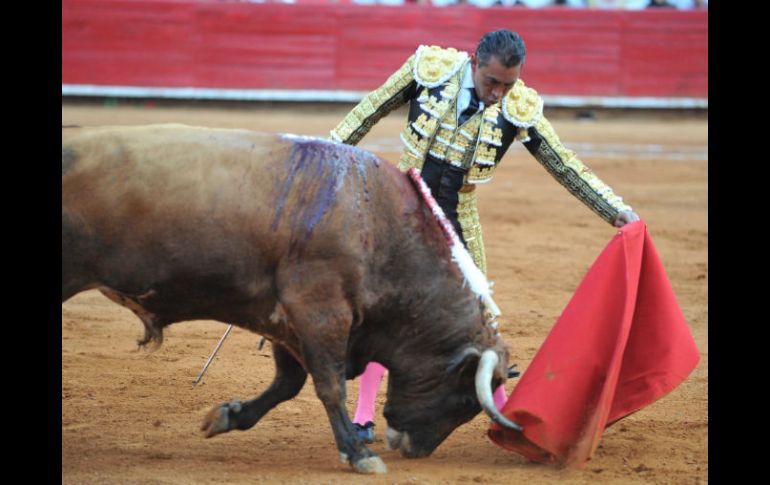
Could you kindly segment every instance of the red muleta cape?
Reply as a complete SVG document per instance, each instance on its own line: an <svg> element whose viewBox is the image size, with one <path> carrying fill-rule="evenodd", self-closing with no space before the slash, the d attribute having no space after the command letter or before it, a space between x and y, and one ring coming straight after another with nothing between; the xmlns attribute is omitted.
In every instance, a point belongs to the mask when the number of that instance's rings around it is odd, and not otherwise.
<svg viewBox="0 0 770 485"><path fill-rule="evenodd" d="M605 427L655 401L683 382L699 362L699 353L645 225L641 220L624 226L606 247L592 266L500 412L524 427L523 433L492 424L488 434L492 441L503 448L519 453L532 460L581 467L591 458Z"/></svg>

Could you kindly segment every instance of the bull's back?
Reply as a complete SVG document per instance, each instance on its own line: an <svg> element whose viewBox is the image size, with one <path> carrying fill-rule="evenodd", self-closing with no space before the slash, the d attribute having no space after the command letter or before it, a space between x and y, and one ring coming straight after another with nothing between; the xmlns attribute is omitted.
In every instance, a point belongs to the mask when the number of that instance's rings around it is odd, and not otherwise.
<svg viewBox="0 0 770 485"><path fill-rule="evenodd" d="M216 129L170 124L132 127L106 127L63 130L62 159L62 211L72 216L87 215L91 224L101 229L125 228L128 232L161 231L164 226L193 231L197 228L216 228L226 234L234 230L242 235L251 228L261 233L268 231L276 238L313 238L332 222L348 226L366 218L374 206L382 218L393 200L403 202L406 194L390 193L409 191L404 178L396 169L369 153L356 148L315 139L259 133L246 130Z"/></svg>
<svg viewBox="0 0 770 485"><path fill-rule="evenodd" d="M289 143L275 136L242 130L223 130L172 125L152 125L136 127L109 127L63 130L62 157L62 177L63 205L74 208L96 199L107 205L112 215L125 213L129 216L139 216L130 212L135 206L152 205L157 213L166 210L180 210L182 205L189 214L226 199L234 199L240 188L248 187L250 182L274 160L284 156ZM89 188L89 193L83 195L79 188Z"/></svg>
<svg viewBox="0 0 770 485"><path fill-rule="evenodd" d="M247 279L272 267L291 250L304 250L307 254L332 252L358 259L371 241L375 219L393 221L413 199L397 194L409 188L399 171L362 150L319 140L280 136L241 130L216 129L174 125L62 129L62 221L63 273L87 274L83 278L104 284L105 276L140 288L145 280L168 278L170 274L200 273Z"/></svg>

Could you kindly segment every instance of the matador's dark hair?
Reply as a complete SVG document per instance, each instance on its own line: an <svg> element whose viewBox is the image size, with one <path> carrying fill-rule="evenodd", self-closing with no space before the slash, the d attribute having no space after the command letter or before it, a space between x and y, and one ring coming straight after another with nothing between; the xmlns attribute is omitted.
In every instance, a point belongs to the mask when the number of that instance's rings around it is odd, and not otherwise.
<svg viewBox="0 0 770 485"><path fill-rule="evenodd" d="M502 65L507 68L513 67L522 64L525 58L526 52L524 41L517 33L504 29L485 34L479 42L476 51L476 57L479 66L483 66L488 64L493 56L497 58Z"/></svg>

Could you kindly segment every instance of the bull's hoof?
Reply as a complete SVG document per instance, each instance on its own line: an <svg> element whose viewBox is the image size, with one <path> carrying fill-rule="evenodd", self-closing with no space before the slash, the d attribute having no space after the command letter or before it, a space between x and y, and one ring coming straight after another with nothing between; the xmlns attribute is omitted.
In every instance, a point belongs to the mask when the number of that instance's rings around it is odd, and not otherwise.
<svg viewBox="0 0 770 485"><path fill-rule="evenodd" d="M363 458L352 464L353 469L358 473L367 474L383 474L387 473L387 468L383 461L377 456L371 456L369 457Z"/></svg>
<svg viewBox="0 0 770 485"><path fill-rule="evenodd" d="M209 438L227 432L232 429L230 415L230 411L236 412L240 411L241 407L240 401L234 401L230 403L225 403L216 406L211 409L204 418L203 422L200 429L204 432L204 437Z"/></svg>

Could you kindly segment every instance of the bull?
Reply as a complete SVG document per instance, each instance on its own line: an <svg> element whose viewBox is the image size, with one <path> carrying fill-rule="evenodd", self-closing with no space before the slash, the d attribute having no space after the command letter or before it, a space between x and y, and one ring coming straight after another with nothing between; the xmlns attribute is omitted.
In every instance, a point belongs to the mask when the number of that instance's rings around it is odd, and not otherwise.
<svg viewBox="0 0 770 485"><path fill-rule="evenodd" d="M497 422L507 423L492 403L492 390L507 378L508 348L485 320L483 307L451 260L445 237L408 177L373 154L357 148L309 138L172 124L129 127L62 128L62 303L83 290L95 289L134 312L145 326L140 345L161 345L164 327L180 321L207 319L230 323L271 340L276 371L270 387L254 399L216 404L205 417L201 429L206 437L253 427L269 410L298 394L310 373L317 395L325 408L342 461L360 473L385 473L385 463L356 436L345 406L345 381L361 374L369 361L381 362L390 372L385 411L387 445L408 457L427 457L452 431L484 410Z"/></svg>

